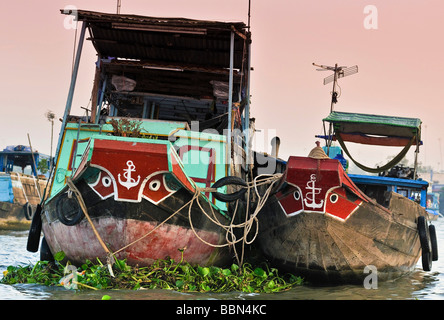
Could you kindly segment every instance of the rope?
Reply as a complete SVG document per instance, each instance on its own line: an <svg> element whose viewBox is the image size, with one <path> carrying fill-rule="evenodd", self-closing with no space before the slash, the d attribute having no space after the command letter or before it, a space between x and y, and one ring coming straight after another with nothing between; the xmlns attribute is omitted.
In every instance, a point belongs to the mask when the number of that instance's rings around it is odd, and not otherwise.
<svg viewBox="0 0 444 320"><path fill-rule="evenodd" d="M245 244L252 244L258 235L259 227L259 223L257 216L267 201L276 182L281 179L282 174L263 174L254 178L252 182L247 183L247 200L247 208L245 221L239 224L233 224L235 218L237 213L239 200L236 201L236 206L233 212L231 223L227 225L219 221L210 202L209 206L211 210L211 217L202 206L199 200L201 193L217 191L217 188L202 188L196 187L195 192L191 200L190 200L155 227L144 235L123 247L113 252L111 252L102 239L94 225L90 217L82 196L80 192L68 176L67 184L70 189L76 196L79 202L81 208L84 214L92 228L94 233L100 244L107 254L107 261L110 274L113 276L111 265L115 255L147 237L182 210L188 206L188 217L191 229L196 237L204 243L210 246L220 248L230 246L234 248L235 255L239 265L242 265ZM208 242L200 237L193 224L191 215L191 211L194 201L196 201L203 214L213 223L225 230L225 235L226 243L222 244L213 244ZM251 215L248 214L250 203L250 194L252 188L258 199L256 207ZM237 228L244 228L244 235L239 239L237 239L233 230ZM242 251L240 260L236 250L235 245L242 241ZM258 186L269 184L262 197L258 190ZM248 241L248 237L254 224L256 224L256 231L252 239ZM262 180L257 182L264 177L269 177Z"/></svg>
<svg viewBox="0 0 444 320"><path fill-rule="evenodd" d="M159 224L154 228L147 233L129 244L114 252L113 254L116 254L123 250L124 250L145 238L153 232L159 228L165 223L179 212L184 208L189 205L193 200L194 202L194 196L193 198L179 209L177 210L171 215Z"/></svg>
<svg viewBox="0 0 444 320"><path fill-rule="evenodd" d="M191 215L191 205L189 209L189 220L191 228L198 239L209 246L220 247L232 246L239 265L242 265L245 244L249 244L253 243L257 236L259 231L259 223L257 216L267 201L273 189L275 183L281 179L282 174L263 174L254 178L252 182L247 184L247 195L247 211L245 215L246 219L245 222L238 224L233 224L233 222L237 213L239 199L236 201L236 205L230 225L224 225L218 221L214 213L212 206L210 205L211 212L214 218L210 217L201 205L197 196L197 203L203 214L207 215L207 218L218 226L225 230L226 234L226 243L222 245L217 245L209 243L199 236L193 226ZM258 203L253 213L249 215L248 210L250 206L250 193L253 188L258 199ZM243 237L237 240L234 231L235 228L243 228L244 232ZM265 184L269 184L263 196L260 195L257 187ZM240 260L235 247L235 245L242 241L242 250L241 257ZM254 224L256 224L256 231L252 239L249 242L248 237ZM266 176L270 177L259 182L257 180ZM195 190L197 195L202 189L199 188ZM229 238L231 235L231 241Z"/></svg>
<svg viewBox="0 0 444 320"><path fill-rule="evenodd" d="M110 272L110 274L114 277L111 266L114 259L112 254L102 239L100 235L94 225L88 213L87 207L86 206L83 200L83 198L80 192L77 188L72 181L71 177L68 177L67 182L67 184L71 191L75 194L77 198L81 208L84 214L92 228L93 231L100 244L107 254L107 260L108 268Z"/></svg>
<svg viewBox="0 0 444 320"><path fill-rule="evenodd" d="M25 191L25 188L21 180L20 174L17 172L15 172L18 178L18 181L22 187L22 189L25 199L26 202L29 202L28 199L27 195Z"/></svg>
<svg viewBox="0 0 444 320"><path fill-rule="evenodd" d="M37 184L38 179L37 181L36 179L33 175L32 177L34 182L34 185L37 191L39 198L40 202L42 199L42 195L41 197L39 186Z"/></svg>

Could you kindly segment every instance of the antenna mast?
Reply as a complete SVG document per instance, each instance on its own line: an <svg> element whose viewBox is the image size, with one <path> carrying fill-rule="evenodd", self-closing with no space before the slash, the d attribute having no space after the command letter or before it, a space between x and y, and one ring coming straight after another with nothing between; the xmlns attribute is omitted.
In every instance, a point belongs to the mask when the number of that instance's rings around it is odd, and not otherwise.
<svg viewBox="0 0 444 320"><path fill-rule="evenodd" d="M250 15L251 9L251 0L249 0L248 5L248 24L247 26L249 32L250 30L250 21L251 13Z"/></svg>
<svg viewBox="0 0 444 320"><path fill-rule="evenodd" d="M117 14L120 14L121 2L121 0L117 0Z"/></svg>
<svg viewBox="0 0 444 320"><path fill-rule="evenodd" d="M333 86L331 103L330 112L333 112L333 107L337 102L338 94L336 91L337 82L339 78L342 78L347 76L352 75L358 72L358 67L357 65L350 67L340 66L336 63L334 67L330 66L320 65L313 63L311 63L315 66L319 67L321 69L315 69L318 71L333 71L334 73L323 80L324 85L333 82ZM329 149L331 145L332 139L332 122L329 125L329 131L328 135L326 139L327 151L327 156L329 153Z"/></svg>

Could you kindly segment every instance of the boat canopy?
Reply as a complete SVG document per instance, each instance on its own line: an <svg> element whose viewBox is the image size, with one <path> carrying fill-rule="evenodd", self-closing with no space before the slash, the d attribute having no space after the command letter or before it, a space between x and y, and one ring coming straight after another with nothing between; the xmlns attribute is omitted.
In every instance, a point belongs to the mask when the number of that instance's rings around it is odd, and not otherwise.
<svg viewBox="0 0 444 320"><path fill-rule="evenodd" d="M343 141L347 141L364 144L391 146L405 146L410 142L415 145L420 141L421 125L421 120L417 118L409 118L367 114L339 112L333 110L329 116L323 119L323 121L332 123L334 128L334 133L336 140L339 136Z"/></svg>
<svg viewBox="0 0 444 320"><path fill-rule="evenodd" d="M333 127L333 136L325 138L332 140L337 140L345 152L358 167L365 171L375 173L379 173L389 169L395 165L404 158L412 145L416 145L415 160L415 174L416 176L417 158L417 154L419 150L421 131L421 120L417 118L409 118L369 114L351 113L332 111L329 116L323 119L324 122L329 122ZM393 159L383 166L375 168L368 167L358 162L352 157L347 148L344 142L345 141L371 145L390 146L399 146L404 148Z"/></svg>
<svg viewBox="0 0 444 320"><path fill-rule="evenodd" d="M35 177L38 174L36 166L39 162L39 158L40 154L37 152L32 152L30 147L25 146L21 145L14 145L12 146L8 146L1 151L0 152L0 172L4 172L8 173L13 171L14 166L19 166L23 171L25 167L29 165L31 167L32 173Z"/></svg>

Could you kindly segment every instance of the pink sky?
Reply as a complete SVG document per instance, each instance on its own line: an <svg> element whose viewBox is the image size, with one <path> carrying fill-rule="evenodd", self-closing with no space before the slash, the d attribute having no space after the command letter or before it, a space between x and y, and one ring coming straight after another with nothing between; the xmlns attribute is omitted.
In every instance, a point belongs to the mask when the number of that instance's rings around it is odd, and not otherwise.
<svg viewBox="0 0 444 320"><path fill-rule="evenodd" d="M316 134L322 134L322 119L329 114L331 85L324 86L322 80L330 73L316 71L311 62L330 65L359 66L359 74L338 80L343 92L334 110L341 111L415 117L422 119L424 145L419 156L420 161L437 169L443 169L441 146L443 134L442 90L444 86L443 38L444 22L444 2L440 0L316 0L252 0L251 23L253 39L252 48L252 116L256 118L256 128L264 130L259 134L276 132L281 139L280 157L286 160L289 155L306 155L314 145ZM68 5L73 5L80 9L115 13L117 1L103 0L88 1L84 0L74 1L48 0L42 1L21 0L4 3L0 14L1 50L0 68L2 76L0 80L0 150L7 145L28 143L26 133L30 134L33 146L41 152L50 154L50 124L43 115L50 109L58 116L62 118L69 86L74 36L74 30L66 30L63 25L64 17L58 11ZM204 0L122 0L121 13L228 21L247 21L248 0L226 0L222 1ZM84 49L73 108L73 113L82 114L80 107L88 104L92 86L95 52L88 41ZM399 150L374 149L359 145L350 145L351 150L361 162L367 165L382 161ZM364 8L372 4L378 11L378 30L364 29ZM258 141L255 150L270 151L268 146ZM57 141L60 123L56 121L54 141Z"/></svg>

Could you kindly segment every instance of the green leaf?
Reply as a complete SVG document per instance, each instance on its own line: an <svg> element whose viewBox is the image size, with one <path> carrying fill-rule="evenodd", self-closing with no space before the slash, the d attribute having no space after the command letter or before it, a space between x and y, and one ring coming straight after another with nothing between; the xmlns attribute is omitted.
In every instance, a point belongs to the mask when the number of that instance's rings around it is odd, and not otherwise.
<svg viewBox="0 0 444 320"><path fill-rule="evenodd" d="M261 268L255 268L254 271L254 275L255 275L261 278L267 278L267 275L265 271Z"/></svg>
<svg viewBox="0 0 444 320"><path fill-rule="evenodd" d="M267 284L267 286L270 290L271 289L275 288L276 284L275 284L274 280L270 280Z"/></svg>
<svg viewBox="0 0 444 320"><path fill-rule="evenodd" d="M108 295L103 295L101 299L102 300L109 300L112 298Z"/></svg>
<svg viewBox="0 0 444 320"><path fill-rule="evenodd" d="M54 259L57 261L62 261L65 257L65 253L62 251L57 252L54 256Z"/></svg>
<svg viewBox="0 0 444 320"><path fill-rule="evenodd" d="M210 272L209 268L205 267L198 267L198 271L200 275L205 276L203 277L207 276Z"/></svg>
<svg viewBox="0 0 444 320"><path fill-rule="evenodd" d="M223 275L227 276L231 275L231 271L228 269L223 269L222 272Z"/></svg>

